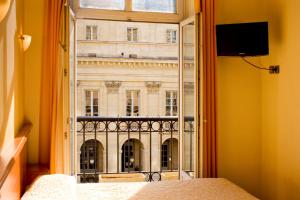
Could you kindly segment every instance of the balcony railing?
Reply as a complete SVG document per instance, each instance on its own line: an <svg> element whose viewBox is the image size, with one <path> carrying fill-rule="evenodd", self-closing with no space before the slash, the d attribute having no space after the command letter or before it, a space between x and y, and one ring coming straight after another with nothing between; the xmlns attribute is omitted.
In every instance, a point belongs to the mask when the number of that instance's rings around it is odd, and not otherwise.
<svg viewBox="0 0 300 200"><path fill-rule="evenodd" d="M78 168L79 168L78 175L80 182L99 182L99 176L105 174L116 174L141 173L145 175L145 181L161 181L161 172L171 172L178 171L179 163L179 134L178 117L77 117L77 144ZM185 118L185 123L184 132L191 135L194 131L194 122L193 118Z"/></svg>

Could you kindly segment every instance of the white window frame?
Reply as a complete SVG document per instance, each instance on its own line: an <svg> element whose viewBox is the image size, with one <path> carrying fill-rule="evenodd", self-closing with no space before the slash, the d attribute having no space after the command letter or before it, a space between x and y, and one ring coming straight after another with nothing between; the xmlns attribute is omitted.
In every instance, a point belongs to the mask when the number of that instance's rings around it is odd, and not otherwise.
<svg viewBox="0 0 300 200"><path fill-rule="evenodd" d="M165 112L166 116L178 116L178 92L174 90L167 90L165 93ZM177 108L176 115L174 115L174 106L173 104L169 105L167 103L167 98L168 100L167 93L170 93L170 99L173 100L175 99L176 101L176 106ZM170 108L170 115L167 115L167 106L171 107ZM176 93L176 100L174 97Z"/></svg>
<svg viewBox="0 0 300 200"><path fill-rule="evenodd" d="M173 29L168 29L166 35L167 33L167 35L166 39L167 43L172 44L177 44L178 37L178 33L177 30ZM174 41L173 34L174 32L176 36L175 40Z"/></svg>
<svg viewBox="0 0 300 200"><path fill-rule="evenodd" d="M125 111L126 116L140 116L140 90L126 90L126 113ZM135 115L134 110L134 92L137 92L138 96L137 103L138 101L138 111L137 115ZM131 111L130 115L127 115L127 106L128 108L127 100L128 102L127 95L129 93L130 93L131 99Z"/></svg>
<svg viewBox="0 0 300 200"><path fill-rule="evenodd" d="M138 40L138 28L134 27L127 27L127 41L130 42L137 42Z"/></svg>
<svg viewBox="0 0 300 200"><path fill-rule="evenodd" d="M176 13L151 12L133 11L132 8L132 0L125 0L125 10L111 10L91 8L86 8L80 7L80 0L75 0L75 4L76 6L75 10L77 19L89 19L112 20L132 21L147 22L170 23L178 23L183 20L184 14L184 0L176 0L176 8L177 9Z"/></svg>
<svg viewBox="0 0 300 200"><path fill-rule="evenodd" d="M85 37L87 41L94 41L98 40L98 26L96 25L86 25L86 37ZM89 34L90 39L88 39L88 36L87 29L90 28L90 36ZM95 34L94 32L95 30Z"/></svg>
<svg viewBox="0 0 300 200"><path fill-rule="evenodd" d="M89 104L90 103L89 107L90 105L91 109L90 113L91 113L90 117L93 117L94 115L94 104L93 100L94 96L93 96L95 91L96 92L98 93L97 99L98 105L97 104L98 108L98 116L100 115L99 110L99 101L100 91L96 89L85 89L84 92L84 100L85 104L84 109L84 115L87 116L86 107L88 106L87 104L86 93L89 92L91 93L90 100Z"/></svg>

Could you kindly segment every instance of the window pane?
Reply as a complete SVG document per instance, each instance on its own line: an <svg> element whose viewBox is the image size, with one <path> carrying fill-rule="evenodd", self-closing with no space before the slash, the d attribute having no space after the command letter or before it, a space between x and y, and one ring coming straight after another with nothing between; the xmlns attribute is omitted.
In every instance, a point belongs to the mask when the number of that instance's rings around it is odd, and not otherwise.
<svg viewBox="0 0 300 200"><path fill-rule="evenodd" d="M94 91L93 94L93 105L98 105L98 91Z"/></svg>
<svg viewBox="0 0 300 200"><path fill-rule="evenodd" d="M176 0L132 0L133 5L133 10L136 11L157 12L170 13L176 13Z"/></svg>
<svg viewBox="0 0 300 200"><path fill-rule="evenodd" d="M124 10L125 8L125 0L80 0L80 7L87 8L107 9L110 10Z"/></svg>
<svg viewBox="0 0 300 200"><path fill-rule="evenodd" d="M85 97L86 95L85 103L86 101L86 106L90 106L91 104L91 92L90 91L86 91Z"/></svg>
<svg viewBox="0 0 300 200"><path fill-rule="evenodd" d="M86 38L87 40L91 40L91 26L86 26Z"/></svg>

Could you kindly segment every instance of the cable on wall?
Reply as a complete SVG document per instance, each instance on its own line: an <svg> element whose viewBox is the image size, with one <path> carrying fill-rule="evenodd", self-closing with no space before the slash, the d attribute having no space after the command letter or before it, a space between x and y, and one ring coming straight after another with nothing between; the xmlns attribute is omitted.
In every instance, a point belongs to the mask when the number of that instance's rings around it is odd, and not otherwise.
<svg viewBox="0 0 300 200"><path fill-rule="evenodd" d="M261 70L266 70L270 72L268 73L275 74L279 74L280 70L280 66L279 65L275 65L271 66L268 68L259 66L255 64L254 64L248 60L243 56L241 56L241 59L245 62L253 67Z"/></svg>

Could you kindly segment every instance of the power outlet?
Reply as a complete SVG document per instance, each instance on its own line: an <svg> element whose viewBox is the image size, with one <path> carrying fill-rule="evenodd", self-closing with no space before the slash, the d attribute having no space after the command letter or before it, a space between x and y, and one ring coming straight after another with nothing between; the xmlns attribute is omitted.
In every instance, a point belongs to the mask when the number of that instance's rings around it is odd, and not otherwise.
<svg viewBox="0 0 300 200"><path fill-rule="evenodd" d="M280 66L278 65L272 65L274 66L270 66L269 69L270 74L279 74L280 72Z"/></svg>

